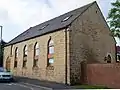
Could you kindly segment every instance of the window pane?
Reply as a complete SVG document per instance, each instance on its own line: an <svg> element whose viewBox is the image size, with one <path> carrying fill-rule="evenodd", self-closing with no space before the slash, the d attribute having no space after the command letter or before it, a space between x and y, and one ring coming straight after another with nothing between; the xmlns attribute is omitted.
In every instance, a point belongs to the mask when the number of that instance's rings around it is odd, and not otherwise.
<svg viewBox="0 0 120 90"><path fill-rule="evenodd" d="M38 60L34 60L33 65L33 67L38 66Z"/></svg>
<svg viewBox="0 0 120 90"><path fill-rule="evenodd" d="M54 42L51 40L50 39L49 46L54 45Z"/></svg>
<svg viewBox="0 0 120 90"><path fill-rule="evenodd" d="M54 59L52 58L49 59L49 64L53 64L54 63Z"/></svg>
<svg viewBox="0 0 120 90"><path fill-rule="evenodd" d="M14 67L17 67L17 61L14 62Z"/></svg>
<svg viewBox="0 0 120 90"><path fill-rule="evenodd" d="M18 48L16 48L15 55L15 57L18 57Z"/></svg>
<svg viewBox="0 0 120 90"><path fill-rule="evenodd" d="M35 47L35 49L38 49L39 47L38 42Z"/></svg>
<svg viewBox="0 0 120 90"><path fill-rule="evenodd" d="M27 61L23 61L23 67L27 67L26 66Z"/></svg>
<svg viewBox="0 0 120 90"><path fill-rule="evenodd" d="M49 47L49 54L53 54L54 52L54 47L52 46L53 47Z"/></svg>
<svg viewBox="0 0 120 90"><path fill-rule="evenodd" d="M39 55L39 49L36 49L36 56Z"/></svg>
<svg viewBox="0 0 120 90"><path fill-rule="evenodd" d="M25 51L25 55L27 56L27 51Z"/></svg>

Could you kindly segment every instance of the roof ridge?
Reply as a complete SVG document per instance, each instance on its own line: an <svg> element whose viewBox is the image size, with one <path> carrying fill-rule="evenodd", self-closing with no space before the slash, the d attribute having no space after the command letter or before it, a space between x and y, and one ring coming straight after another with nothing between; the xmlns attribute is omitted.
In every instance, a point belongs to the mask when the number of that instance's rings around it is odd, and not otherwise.
<svg viewBox="0 0 120 90"><path fill-rule="evenodd" d="M36 25L32 27L36 27L37 26L45 23L53 20L59 17L64 15L73 11L75 11L82 8L87 6L90 5L88 8L93 4L97 2L95 1L93 1L93 2L82 6L73 10L71 10L67 12L53 18L45 21L37 25Z"/></svg>

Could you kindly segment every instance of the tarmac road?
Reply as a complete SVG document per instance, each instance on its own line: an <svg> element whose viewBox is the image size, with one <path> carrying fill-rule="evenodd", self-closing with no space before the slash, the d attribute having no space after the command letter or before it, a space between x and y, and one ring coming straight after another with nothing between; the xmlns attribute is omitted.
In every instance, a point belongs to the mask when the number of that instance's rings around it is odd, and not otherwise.
<svg viewBox="0 0 120 90"><path fill-rule="evenodd" d="M48 88L35 85L23 83L21 82L22 83L18 82L20 83L0 83L0 90L53 90L50 88Z"/></svg>

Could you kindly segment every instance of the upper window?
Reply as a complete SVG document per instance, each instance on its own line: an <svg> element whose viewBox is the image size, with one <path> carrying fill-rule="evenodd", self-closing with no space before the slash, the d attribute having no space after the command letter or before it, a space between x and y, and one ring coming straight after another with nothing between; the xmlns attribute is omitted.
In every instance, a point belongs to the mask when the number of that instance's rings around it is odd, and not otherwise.
<svg viewBox="0 0 120 90"><path fill-rule="evenodd" d="M39 45L40 44L36 43L34 49L34 55L37 56L39 55Z"/></svg>
<svg viewBox="0 0 120 90"><path fill-rule="evenodd" d="M28 50L26 44L24 47L23 54L24 52L24 56L27 56L28 54Z"/></svg>

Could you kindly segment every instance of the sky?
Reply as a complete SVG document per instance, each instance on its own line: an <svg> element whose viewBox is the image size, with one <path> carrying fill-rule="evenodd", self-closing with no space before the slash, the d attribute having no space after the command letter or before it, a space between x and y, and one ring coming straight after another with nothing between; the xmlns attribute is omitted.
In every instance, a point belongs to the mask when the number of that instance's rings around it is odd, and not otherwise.
<svg viewBox="0 0 120 90"><path fill-rule="evenodd" d="M95 0L0 0L0 25L4 26L3 27L3 37L2 35L3 40L7 42L9 41L21 33L29 28L34 26L43 22L51 19L55 17L70 11L75 9L92 2L95 1ZM116 0L96 0L100 8L105 18L105 20L107 16L109 11L112 6L111 7L111 2L113 2ZM117 43L120 45L120 42Z"/></svg>

